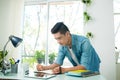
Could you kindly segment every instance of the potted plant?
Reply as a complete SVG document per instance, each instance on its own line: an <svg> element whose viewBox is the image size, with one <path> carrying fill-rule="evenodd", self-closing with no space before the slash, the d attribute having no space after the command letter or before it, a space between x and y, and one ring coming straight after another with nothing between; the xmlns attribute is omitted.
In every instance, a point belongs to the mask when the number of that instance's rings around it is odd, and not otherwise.
<svg viewBox="0 0 120 80"><path fill-rule="evenodd" d="M49 54L49 64L52 64L54 62L55 58L56 57L55 52L53 52Z"/></svg>
<svg viewBox="0 0 120 80"><path fill-rule="evenodd" d="M40 50L36 50L35 53L35 57L38 63L41 64L43 61L44 63L45 55L45 51L44 50L38 51Z"/></svg>

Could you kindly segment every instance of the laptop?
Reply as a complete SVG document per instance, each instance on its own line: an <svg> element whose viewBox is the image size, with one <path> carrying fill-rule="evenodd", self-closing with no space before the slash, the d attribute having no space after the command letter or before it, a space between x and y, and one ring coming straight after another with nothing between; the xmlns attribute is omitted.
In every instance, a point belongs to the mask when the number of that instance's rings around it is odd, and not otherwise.
<svg viewBox="0 0 120 80"><path fill-rule="evenodd" d="M57 76L53 74L49 74L44 72L37 71L35 71L30 73L24 76L28 78L34 78L43 79L47 79Z"/></svg>

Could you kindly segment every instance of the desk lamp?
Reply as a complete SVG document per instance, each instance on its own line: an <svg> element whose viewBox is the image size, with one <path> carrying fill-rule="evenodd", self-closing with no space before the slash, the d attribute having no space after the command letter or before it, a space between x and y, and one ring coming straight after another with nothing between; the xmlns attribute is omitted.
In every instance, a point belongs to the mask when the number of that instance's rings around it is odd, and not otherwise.
<svg viewBox="0 0 120 80"><path fill-rule="evenodd" d="M8 40L4 46L3 51L3 56L2 65L3 63L2 68L2 72L4 75L12 70L10 69L10 67L11 69L10 64L7 64L4 59L6 51L5 49L6 49L7 44L11 41L14 47L20 46L18 45L24 40L20 38L13 35L10 35Z"/></svg>

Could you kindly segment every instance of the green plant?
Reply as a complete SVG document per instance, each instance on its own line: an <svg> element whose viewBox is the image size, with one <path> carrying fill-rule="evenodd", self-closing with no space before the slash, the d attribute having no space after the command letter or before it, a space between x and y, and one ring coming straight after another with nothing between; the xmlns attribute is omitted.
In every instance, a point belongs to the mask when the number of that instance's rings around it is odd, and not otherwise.
<svg viewBox="0 0 120 80"><path fill-rule="evenodd" d="M38 51L40 50L36 50L35 53L35 58L37 59L38 63L42 63L44 61L45 57L45 51L43 50Z"/></svg>
<svg viewBox="0 0 120 80"><path fill-rule="evenodd" d="M93 34L91 32L87 32L86 37L89 38L93 38Z"/></svg>
<svg viewBox="0 0 120 80"><path fill-rule="evenodd" d="M86 24L90 19L91 21L91 17L86 11L82 14L84 15L84 20Z"/></svg>
<svg viewBox="0 0 120 80"><path fill-rule="evenodd" d="M5 55L4 56L3 51L0 51L0 69L2 66L2 61L4 57L8 54L8 51L5 51Z"/></svg>
<svg viewBox="0 0 120 80"><path fill-rule="evenodd" d="M81 1L85 4L86 8L85 10L87 11L84 11L83 16L84 14L84 22L85 24L90 20L93 18L88 14L87 7L91 5L92 1L93 0L83 0Z"/></svg>
<svg viewBox="0 0 120 80"><path fill-rule="evenodd" d="M82 0L82 2L88 6L91 5L92 1L93 0Z"/></svg>
<svg viewBox="0 0 120 80"><path fill-rule="evenodd" d="M27 58L29 57L25 57L23 58L22 59L22 63L28 63L29 65L29 67L34 68L34 66L33 66L36 61L37 60L33 57L31 57Z"/></svg>
<svg viewBox="0 0 120 80"><path fill-rule="evenodd" d="M56 58L55 52L53 52L49 54L49 63L52 64L55 59L55 56Z"/></svg>

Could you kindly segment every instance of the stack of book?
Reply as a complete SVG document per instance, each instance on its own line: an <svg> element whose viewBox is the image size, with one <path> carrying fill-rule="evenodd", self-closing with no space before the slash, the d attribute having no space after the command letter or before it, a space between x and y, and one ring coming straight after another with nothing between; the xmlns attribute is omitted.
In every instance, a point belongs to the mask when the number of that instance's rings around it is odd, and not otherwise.
<svg viewBox="0 0 120 80"><path fill-rule="evenodd" d="M70 71L66 73L65 74L69 76L84 77L87 77L97 75L101 74L99 72L95 72L88 70L76 70L74 71Z"/></svg>

